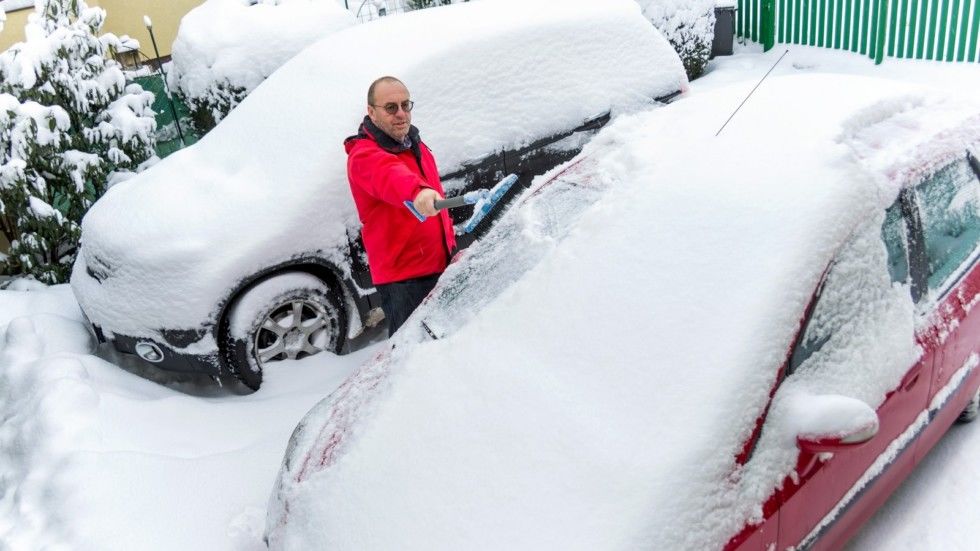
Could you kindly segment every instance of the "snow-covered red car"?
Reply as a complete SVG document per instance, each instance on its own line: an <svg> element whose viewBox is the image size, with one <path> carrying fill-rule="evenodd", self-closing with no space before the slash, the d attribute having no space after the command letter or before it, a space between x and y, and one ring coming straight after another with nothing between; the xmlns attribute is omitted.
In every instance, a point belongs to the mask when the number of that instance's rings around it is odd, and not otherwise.
<svg viewBox="0 0 980 551"><path fill-rule="evenodd" d="M419 11L339 31L310 46L279 69L200 142L169 157L147 171L110 189L89 211L82 224L82 246L70 280L78 301L100 338L169 370L236 374L248 387L259 388L262 368L267 361L301 357L324 350L337 351L382 319L359 238L359 224L347 181L343 138L355 133L364 113L367 86L380 75L396 75L406 83L416 104L414 118L423 139L434 152L449 195L489 186L508 173L517 173L523 188L537 175L574 156L590 136L614 116L644 108L687 89L687 80L677 54L631 0L598 3L584 0L556 3L545 1L494 0Z"/></svg>
<svg viewBox="0 0 980 551"><path fill-rule="evenodd" d="M664 107L620 118L602 131L575 159L537 179L485 237L466 250L382 354L366 364L303 419L290 440L268 511L266 538L272 549L646 549L703 550L839 549L956 421L976 418L980 391L980 113L979 104L884 80L813 74L768 79L718 137L716 133L752 84L702 92Z"/></svg>

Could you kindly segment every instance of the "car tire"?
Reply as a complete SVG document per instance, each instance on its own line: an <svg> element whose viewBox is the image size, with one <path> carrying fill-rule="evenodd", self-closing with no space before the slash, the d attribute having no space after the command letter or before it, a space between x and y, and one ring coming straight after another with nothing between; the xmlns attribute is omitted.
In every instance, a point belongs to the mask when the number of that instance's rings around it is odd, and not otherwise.
<svg viewBox="0 0 980 551"><path fill-rule="evenodd" d="M968 423L974 421L980 414L980 388L977 392L967 406L959 416L957 421L961 423Z"/></svg>
<svg viewBox="0 0 980 551"><path fill-rule="evenodd" d="M222 345L224 356L229 366L243 384L253 390L258 390L262 382L264 366L268 362L284 359L298 359L324 351L340 352L346 332L346 316L339 294L319 278L304 272L289 272L268 278L256 284L235 300L227 315Z"/></svg>

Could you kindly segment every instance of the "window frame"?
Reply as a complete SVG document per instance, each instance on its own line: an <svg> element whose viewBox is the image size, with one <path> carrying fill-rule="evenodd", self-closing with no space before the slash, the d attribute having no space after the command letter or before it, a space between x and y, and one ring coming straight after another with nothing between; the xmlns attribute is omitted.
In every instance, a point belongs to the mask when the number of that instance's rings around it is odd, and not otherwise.
<svg viewBox="0 0 980 551"><path fill-rule="evenodd" d="M924 237L918 205L915 200L915 194L911 188L904 188L895 201L885 211L898 205L905 228L905 249L908 256L908 282L913 303L918 303L919 299L926 296L928 268L928 260L925 254ZM822 296L826 282L837 261L836 255L827 265L804 313L800 327L793 342L786 364L785 377L791 376L809 356L797 361L797 357L801 352L804 340Z"/></svg>
<svg viewBox="0 0 980 551"><path fill-rule="evenodd" d="M978 242L972 253L966 257L947 279L940 284L930 295L928 284L929 272L929 263L925 240L925 230L921 214L922 208L917 191L927 180L942 170L954 164L965 160L975 176L977 185L980 186L980 162L968 148L964 157L960 156L939 168L920 180L913 186L903 189L903 202L908 202L911 224L915 229L909 228L909 252L910 274L913 284L913 300L916 305L925 304L931 302L921 300L930 297L936 301L942 300L969 273L971 268L980 261L980 242ZM912 267L913 262L917 267Z"/></svg>

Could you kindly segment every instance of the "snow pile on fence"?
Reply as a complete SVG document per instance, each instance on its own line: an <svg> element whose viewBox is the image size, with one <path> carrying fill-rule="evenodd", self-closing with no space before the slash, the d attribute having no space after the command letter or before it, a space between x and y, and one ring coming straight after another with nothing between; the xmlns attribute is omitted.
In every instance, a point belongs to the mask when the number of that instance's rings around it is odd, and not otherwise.
<svg viewBox="0 0 980 551"><path fill-rule="evenodd" d="M333 0L285 0L252 4L247 0L208 0L183 16L172 50L172 68L169 74L170 89L177 90L187 98L195 123L203 133L216 124L249 93L274 71L301 50L320 38L354 23L353 15ZM352 45L333 53L337 56L347 56Z"/></svg>

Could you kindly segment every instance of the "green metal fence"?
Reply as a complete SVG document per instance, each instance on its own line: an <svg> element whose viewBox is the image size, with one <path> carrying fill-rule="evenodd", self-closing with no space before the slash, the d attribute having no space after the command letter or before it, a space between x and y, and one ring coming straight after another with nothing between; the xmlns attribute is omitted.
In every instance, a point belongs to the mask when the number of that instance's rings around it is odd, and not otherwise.
<svg viewBox="0 0 980 551"><path fill-rule="evenodd" d="M141 85L143 89L152 92L155 98L152 106L157 124L157 139L156 152L159 157L163 158L180 149L194 143L199 139L190 123L188 108L178 97L174 97L174 108L172 112L166 93L166 89L162 77L157 74L153 74L145 76L137 77L132 80ZM184 138L183 144L179 139L173 114L175 110L181 121L181 128Z"/></svg>
<svg viewBox="0 0 980 551"><path fill-rule="evenodd" d="M903 58L965 62L980 62L980 0L739 0L736 31L739 36L761 43L767 51L777 43L807 45L848 50L866 55L880 63L885 56Z"/></svg>

